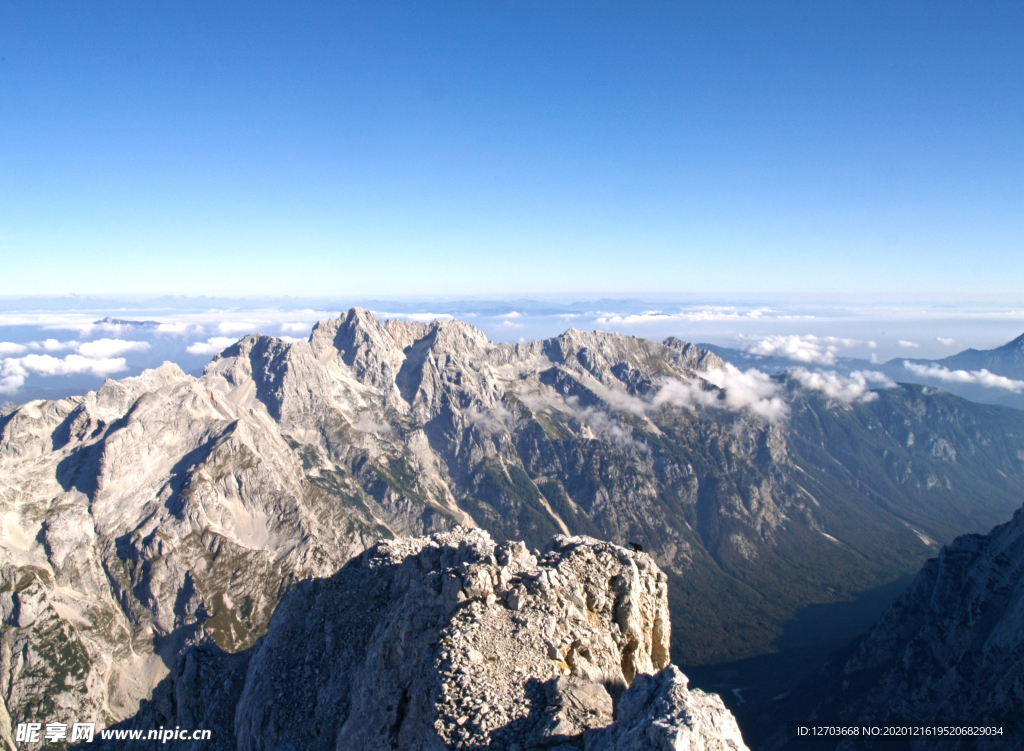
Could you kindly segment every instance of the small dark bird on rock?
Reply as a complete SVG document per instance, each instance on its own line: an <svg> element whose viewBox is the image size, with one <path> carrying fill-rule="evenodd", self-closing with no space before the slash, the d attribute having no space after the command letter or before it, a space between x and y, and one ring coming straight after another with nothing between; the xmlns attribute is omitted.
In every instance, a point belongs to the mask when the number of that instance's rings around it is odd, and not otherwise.
<svg viewBox="0 0 1024 751"><path fill-rule="evenodd" d="M628 542L627 547L637 552L643 552L643 547L641 544L634 542Z"/></svg>

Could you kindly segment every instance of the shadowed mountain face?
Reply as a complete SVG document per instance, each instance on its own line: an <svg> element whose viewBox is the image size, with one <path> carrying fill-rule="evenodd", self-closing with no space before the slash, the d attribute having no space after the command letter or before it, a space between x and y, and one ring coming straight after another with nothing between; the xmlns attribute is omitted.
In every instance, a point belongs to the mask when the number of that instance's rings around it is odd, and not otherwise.
<svg viewBox="0 0 1024 751"><path fill-rule="evenodd" d="M8 717L21 718L49 709L110 721L123 718L165 673L183 643L210 641L229 653L248 648L263 631L278 600L304 578L329 575L376 539L444 530L456 525L485 527L500 542L520 539L539 549L555 534L583 534L641 548L664 570L673 618L673 659L687 665L765 652L797 609L875 587L912 571L957 533L987 530L1017 509L1024 486L1024 419L1018 411L976 404L914 385L848 395L739 371L704 350L674 339L659 343L615 334L568 332L557 338L521 345L494 344L464 322L380 322L367 311L355 309L315 327L307 343L250 335L214 358L201 379L191 378L171 364L74 399L31 403L0 417L1 602L4 618Z"/></svg>
<svg viewBox="0 0 1024 751"><path fill-rule="evenodd" d="M968 535L956 539L923 567L907 590L866 634L831 658L819 674L795 691L784 707L776 709L776 716L805 717L819 724L885 723L894 722L964 726L1004 726L999 736L919 741L912 749L1019 749L1024 743L1024 510L1018 510L1010 522L996 527L988 536ZM801 741L792 748L816 748ZM768 746L780 746L781 736ZM819 748L835 748L835 742Z"/></svg>

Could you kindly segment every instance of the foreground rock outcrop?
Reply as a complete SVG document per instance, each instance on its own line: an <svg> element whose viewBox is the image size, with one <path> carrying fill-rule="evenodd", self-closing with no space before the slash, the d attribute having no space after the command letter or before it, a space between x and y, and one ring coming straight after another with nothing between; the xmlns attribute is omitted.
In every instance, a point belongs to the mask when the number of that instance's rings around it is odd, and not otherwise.
<svg viewBox="0 0 1024 751"><path fill-rule="evenodd" d="M265 637L247 651L232 656L207 646L190 649L139 714L119 727L210 727L214 737L201 748L379 750L501 749L578 748L593 751L664 749L746 749L734 719L717 696L688 689L686 677L669 663L669 619L665 577L648 555L584 537L557 537L540 557L520 543L496 544L485 531L458 529L429 537L382 542L363 553L330 578L306 581L280 603Z"/></svg>

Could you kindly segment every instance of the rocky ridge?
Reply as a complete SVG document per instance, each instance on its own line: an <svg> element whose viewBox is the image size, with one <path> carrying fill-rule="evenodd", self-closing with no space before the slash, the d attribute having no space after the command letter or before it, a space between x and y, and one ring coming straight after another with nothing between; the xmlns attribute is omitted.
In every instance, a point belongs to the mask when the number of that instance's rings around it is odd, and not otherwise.
<svg viewBox="0 0 1024 751"><path fill-rule="evenodd" d="M140 713L120 727L207 727L214 735L202 748L274 749L407 750L584 748L593 751L682 748L739 751L745 748L734 719L717 696L688 688L686 678L669 661L669 623L666 577L647 555L584 537L556 537L539 557L519 541L497 545L485 531L458 529L424 538L391 540L375 545L330 578L306 581L280 603L266 634L253 648L232 656L203 647L189 650Z"/></svg>

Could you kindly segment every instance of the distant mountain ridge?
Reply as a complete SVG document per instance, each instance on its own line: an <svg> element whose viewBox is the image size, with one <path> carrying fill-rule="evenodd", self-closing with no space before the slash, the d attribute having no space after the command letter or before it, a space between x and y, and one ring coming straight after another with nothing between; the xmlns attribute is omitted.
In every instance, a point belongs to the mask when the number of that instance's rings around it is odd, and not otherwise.
<svg viewBox="0 0 1024 751"><path fill-rule="evenodd" d="M94 325L109 326L116 326L136 328L154 329L160 326L160 322L153 320L144 320L118 319L109 316L92 322Z"/></svg>
<svg viewBox="0 0 1024 751"><path fill-rule="evenodd" d="M993 373L1017 380L1024 380L1024 334L1018 337L1004 345L990 350L978 350L971 348L951 356L937 360L936 363L950 369L977 370L984 368Z"/></svg>
<svg viewBox="0 0 1024 751"><path fill-rule="evenodd" d="M716 354L725 361L740 367L755 367L770 373L778 373L795 368L805 368L813 370L833 370L842 373L857 371L880 372L897 383L913 383L937 387L973 401L1002 405L1024 410L1024 333L1006 344L990 350L968 349L951 356L935 360L906 357L893 358L883 363L875 363L864 359L835 356L832 364L822 364L775 355L765 356L752 354L743 350L701 342L698 346ZM985 378L978 376L982 371L1021 383L1017 384L1002 384L1003 388L984 385ZM907 367L907 363L923 367L915 369Z"/></svg>

